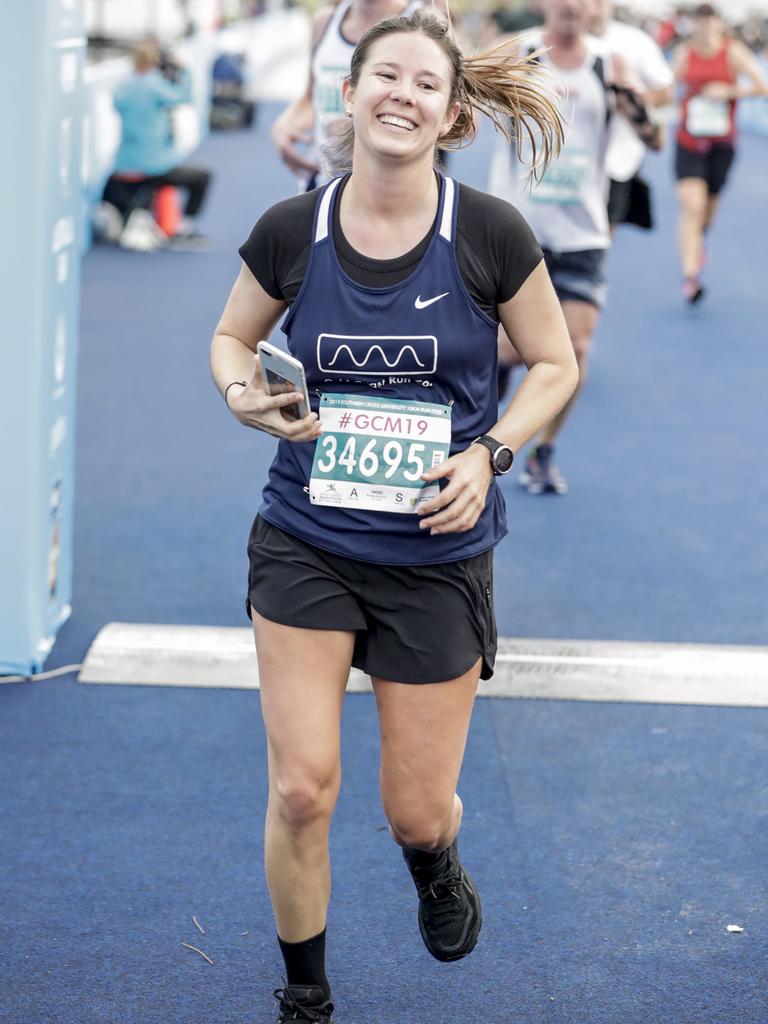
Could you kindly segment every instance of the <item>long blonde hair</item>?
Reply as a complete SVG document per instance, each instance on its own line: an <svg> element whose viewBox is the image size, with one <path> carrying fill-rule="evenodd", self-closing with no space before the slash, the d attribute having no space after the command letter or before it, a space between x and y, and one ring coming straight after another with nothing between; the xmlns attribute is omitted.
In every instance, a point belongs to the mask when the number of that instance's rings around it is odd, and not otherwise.
<svg viewBox="0 0 768 1024"><path fill-rule="evenodd" d="M418 32L437 43L449 59L453 73L448 107L458 101L460 105L458 116L449 131L438 139L437 148L447 150L458 149L470 144L476 134L475 113L485 114L499 131L514 143L520 158L525 138L530 142L532 171L538 177L559 151L564 138L564 123L557 105L550 72L539 63L537 53L521 58L511 51L508 43L466 58L452 39L450 27L432 14L418 10L411 15L391 17L376 24L360 40L353 53L348 81L353 88L357 86L362 68L374 43L389 34ZM329 127L329 143L323 148L323 157L334 174L351 169L354 133L351 122L341 120Z"/></svg>

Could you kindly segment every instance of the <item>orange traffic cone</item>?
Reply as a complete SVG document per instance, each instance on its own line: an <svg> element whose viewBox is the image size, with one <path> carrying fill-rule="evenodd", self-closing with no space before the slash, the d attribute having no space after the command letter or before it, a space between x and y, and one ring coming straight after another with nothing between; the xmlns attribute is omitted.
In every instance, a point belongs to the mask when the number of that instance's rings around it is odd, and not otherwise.
<svg viewBox="0 0 768 1024"><path fill-rule="evenodd" d="M161 229L167 236L172 237L178 232L181 219L181 211L178 191L174 186L166 185L155 189L153 201L153 211L156 222Z"/></svg>

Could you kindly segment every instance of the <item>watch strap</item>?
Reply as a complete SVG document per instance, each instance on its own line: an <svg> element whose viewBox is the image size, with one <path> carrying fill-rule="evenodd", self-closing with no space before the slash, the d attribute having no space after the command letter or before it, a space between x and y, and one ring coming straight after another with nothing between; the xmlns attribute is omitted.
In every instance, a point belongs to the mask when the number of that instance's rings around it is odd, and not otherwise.
<svg viewBox="0 0 768 1024"><path fill-rule="evenodd" d="M491 436L486 434L476 438L473 444L480 444L488 450L491 458L491 464L494 475L503 475L503 472L508 472L514 459L514 454L509 446L504 444ZM497 468L496 459L496 454L500 449L504 449L509 452L511 459L510 466L502 472Z"/></svg>

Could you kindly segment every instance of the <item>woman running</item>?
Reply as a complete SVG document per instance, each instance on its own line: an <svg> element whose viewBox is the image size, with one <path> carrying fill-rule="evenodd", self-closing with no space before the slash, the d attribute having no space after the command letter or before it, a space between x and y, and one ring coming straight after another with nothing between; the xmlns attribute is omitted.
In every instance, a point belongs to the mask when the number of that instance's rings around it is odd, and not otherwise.
<svg viewBox="0 0 768 1024"><path fill-rule="evenodd" d="M675 79L684 87L676 153L675 169L680 207L679 244L683 276L683 298L693 305L705 295L701 274L705 261L705 235L713 223L722 189L725 184L735 156L737 100L749 97L768 95L768 88L757 63L749 50L743 43L728 36L722 21L711 4L703 3L694 12L692 38L677 49L674 60ZM750 80L750 85L739 85L742 76Z"/></svg>
<svg viewBox="0 0 768 1024"><path fill-rule="evenodd" d="M380 22L358 43L344 90L347 133L338 140L337 163L350 170L320 189L285 200L265 212L240 250L244 262L212 341L213 379L238 422L280 438L249 541L248 611L253 622L269 753L269 797L265 829L266 872L286 974L277 1020L329 1024L333 1007L325 966L326 918L330 892L329 829L340 785L340 714L351 665L372 676L381 732L380 788L384 811L418 893L420 935L437 960L454 961L473 951L481 925L480 898L456 850L463 805L456 791L478 680L492 675L496 644L491 551L506 533L504 501L495 477L510 471L514 452L564 406L577 384L576 363L563 317L534 236L514 208L435 172L435 148L459 145L473 137L475 112L484 111L506 130L511 116L521 134L531 125L544 136L542 163L559 144L563 127L536 65L495 52L464 59L441 21L420 13ZM303 419L288 421L280 414L298 395L267 396L255 350L285 312L288 347L305 368L313 409ZM500 320L530 370L501 420L496 401L496 337Z"/></svg>

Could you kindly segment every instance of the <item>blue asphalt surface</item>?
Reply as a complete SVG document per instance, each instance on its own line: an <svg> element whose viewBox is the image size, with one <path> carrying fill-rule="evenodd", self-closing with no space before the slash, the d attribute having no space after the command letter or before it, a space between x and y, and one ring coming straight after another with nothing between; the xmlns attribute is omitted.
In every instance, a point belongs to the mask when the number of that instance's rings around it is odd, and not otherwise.
<svg viewBox="0 0 768 1024"><path fill-rule="evenodd" d="M483 895L486 919L477 952L460 965L438 965L421 948L411 885L378 810L375 713L371 697L352 696L346 704L344 728L345 781L333 833L334 896L329 927L329 967L341 1024L440 1024L453 1020L498 1024L764 1024L768 1017L768 733L765 711L499 701L477 704L461 788L467 809L461 849ZM259 861L266 757L256 693L78 685L71 679L0 687L2 850L0 876L0 1022L11 1024L198 1024L271 1022L280 969ZM683 309L679 298L668 154L651 162L662 226L653 236L623 232L611 259L612 302L602 323L591 380L561 445L561 463L574 488L566 500L533 499L507 486L511 535L497 553L499 630L506 635L767 643L764 439L767 435L764 260L764 171L768 142L747 138L713 241L710 297L697 311ZM80 366L75 612L60 637L48 666L81 660L98 629L109 620L243 625L244 548L273 443L230 420L206 372L208 341L239 263L235 249L261 211L292 188L268 146L269 107L254 133L212 137L199 155L218 175L204 224L214 241L210 253L141 255L96 248L85 258ZM490 147L487 134L454 164L456 176L482 187ZM215 966L179 944L184 940L207 951Z"/></svg>

